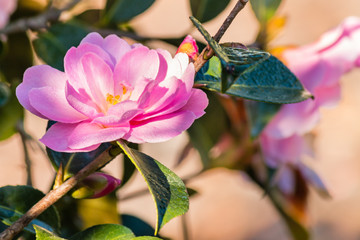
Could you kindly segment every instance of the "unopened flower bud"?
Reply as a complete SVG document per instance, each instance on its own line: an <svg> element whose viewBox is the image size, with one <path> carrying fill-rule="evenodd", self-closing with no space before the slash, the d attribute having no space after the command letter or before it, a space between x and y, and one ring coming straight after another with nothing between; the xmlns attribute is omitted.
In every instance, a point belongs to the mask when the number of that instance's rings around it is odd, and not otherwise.
<svg viewBox="0 0 360 240"><path fill-rule="evenodd" d="M103 173L99 172L95 172L84 179L80 182L77 189L72 193L72 197L77 198L75 199L92 198L98 198L106 195L110 193L116 189L121 183L121 180L118 179L110 175Z"/></svg>
<svg viewBox="0 0 360 240"><path fill-rule="evenodd" d="M187 35L186 37L180 45L176 53L176 54L181 52L187 54L191 60L195 61L199 53L198 47L195 40L191 35Z"/></svg>

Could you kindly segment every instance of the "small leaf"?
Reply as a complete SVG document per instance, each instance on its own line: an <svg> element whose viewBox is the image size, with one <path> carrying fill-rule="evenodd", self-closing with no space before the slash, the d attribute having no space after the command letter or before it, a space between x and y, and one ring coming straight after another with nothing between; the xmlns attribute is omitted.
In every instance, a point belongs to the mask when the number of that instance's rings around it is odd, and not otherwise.
<svg viewBox="0 0 360 240"><path fill-rule="evenodd" d="M34 228L36 232L36 240L66 240L63 238L61 238L57 236L53 233L44 228L40 227L41 226L34 225Z"/></svg>
<svg viewBox="0 0 360 240"><path fill-rule="evenodd" d="M28 210L36 203L45 196L42 192L33 188L29 186L6 186L0 188L0 219L5 225L10 225L22 216ZM60 225L59 226L60 221L58 213L55 207L52 206L46 210L36 219L31 222L25 229L30 232L35 233L32 227L33 224L40 226L49 230L56 233L59 229Z"/></svg>
<svg viewBox="0 0 360 240"><path fill-rule="evenodd" d="M115 224L105 224L101 225L97 225L89 228L83 231L72 236L69 240L91 240L95 239L114 240L130 240L134 238L135 236L130 229L127 228L121 225Z"/></svg>
<svg viewBox="0 0 360 240"><path fill-rule="evenodd" d="M230 2L230 0L190 0L190 4L193 17L194 16L202 22L206 22L214 18L225 9Z"/></svg>
<svg viewBox="0 0 360 240"><path fill-rule="evenodd" d="M131 19L147 10L155 1L156 0L108 0L106 5L105 12L104 16L102 21L106 24L111 23L115 23L117 24L127 22L131 20Z"/></svg>
<svg viewBox="0 0 360 240"><path fill-rule="evenodd" d="M84 26L74 21L72 22L62 23L58 23L53 25L45 32L39 34L37 40L36 38L33 42L34 49L37 55L45 62L49 65L61 71L64 69L63 64L63 60L65 55L69 48L73 46L77 46L80 42L88 33Z"/></svg>
<svg viewBox="0 0 360 240"><path fill-rule="evenodd" d="M266 24L275 14L275 13L279 6L282 1L283 0L251 0L251 6L254 12L256 17L259 21L262 24Z"/></svg>
<svg viewBox="0 0 360 240"><path fill-rule="evenodd" d="M189 205L189 201L185 186L181 179L170 170L160 163L151 157L136 150L129 148L122 140L117 142L124 152L130 159L145 179L156 206L157 212L157 218L155 230L155 235L157 234L161 227L173 218L187 212Z"/></svg>
<svg viewBox="0 0 360 240"><path fill-rule="evenodd" d="M277 104L262 102L252 101L248 100L250 101L244 101L248 118L250 123L250 133L252 138L257 138L265 127L270 121L275 114L277 113L281 106L281 104Z"/></svg>

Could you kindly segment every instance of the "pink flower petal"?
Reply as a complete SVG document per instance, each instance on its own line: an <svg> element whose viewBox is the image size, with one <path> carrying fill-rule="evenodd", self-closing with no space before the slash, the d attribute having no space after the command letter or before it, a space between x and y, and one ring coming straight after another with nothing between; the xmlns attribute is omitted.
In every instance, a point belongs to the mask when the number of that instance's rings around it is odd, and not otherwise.
<svg viewBox="0 0 360 240"><path fill-rule="evenodd" d="M129 130L129 126L110 128L104 128L97 124L90 123L86 122L75 124L67 124L58 122L51 126L43 137L39 140L50 148L56 151L65 152L81 152L95 150L101 143L114 141L122 138L125 133Z"/></svg>
<svg viewBox="0 0 360 240"><path fill-rule="evenodd" d="M206 93L201 90L197 89L193 89L191 93L191 95L185 106L181 108L181 110L186 111L190 111L195 114L195 117L198 118L204 115L205 113L204 109L207 107L209 102Z"/></svg>
<svg viewBox="0 0 360 240"><path fill-rule="evenodd" d="M66 89L66 96L67 100L71 106L79 112L87 116L87 117L92 119L101 115L101 116L105 115L101 112L100 106L99 108L96 103L93 102L90 96L86 93L84 89L80 89L79 93L71 86L69 82L67 82Z"/></svg>
<svg viewBox="0 0 360 240"><path fill-rule="evenodd" d="M92 53L87 53L89 54L84 54L81 60L83 66L84 72L84 77L85 77L90 90L89 94L97 105L104 111L106 111L108 103L106 102L106 98L107 94L114 95L114 88L113 75L111 70L109 66L101 59Z"/></svg>
<svg viewBox="0 0 360 240"><path fill-rule="evenodd" d="M131 142L140 143L147 142L152 143L166 141L178 135L187 129L191 126L195 119L195 115L191 112L185 111L180 111L174 113L143 121L136 123L131 123L131 128L130 132L123 137L125 139Z"/></svg>
<svg viewBox="0 0 360 240"><path fill-rule="evenodd" d="M138 108L138 104L135 102L131 101L127 100L129 101L124 101L110 107L108 111L106 116L99 117L95 118L92 122L94 123L98 123L108 127L113 126L123 126L123 125L127 126L130 120L131 120L137 115L143 112L143 110Z"/></svg>
<svg viewBox="0 0 360 240"><path fill-rule="evenodd" d="M115 94L117 95L123 91L123 86L130 87L132 88L132 91L130 99L136 101L142 93L145 87L150 80L155 80L158 74L159 66L159 56L157 52L149 49L145 47L138 47L126 53L120 61L115 68L114 72Z"/></svg>
<svg viewBox="0 0 360 240"><path fill-rule="evenodd" d="M16 94L19 101L23 106L37 116L57 121L63 120L65 122L77 122L85 119L85 116L78 112L70 106L66 99L65 94L66 75L64 73L57 70L46 65L38 65L25 70L23 82L16 88Z"/></svg>
<svg viewBox="0 0 360 240"><path fill-rule="evenodd" d="M86 54L92 53L96 55L101 59L108 64L111 69L115 68L114 67L111 58L108 53L99 47L99 46L88 43L85 43L76 48L74 47L69 49L65 56L64 60L64 64L65 72L71 85L77 90L81 89L85 89L86 92L90 92L89 86L88 86L82 62L81 63L81 58Z"/></svg>

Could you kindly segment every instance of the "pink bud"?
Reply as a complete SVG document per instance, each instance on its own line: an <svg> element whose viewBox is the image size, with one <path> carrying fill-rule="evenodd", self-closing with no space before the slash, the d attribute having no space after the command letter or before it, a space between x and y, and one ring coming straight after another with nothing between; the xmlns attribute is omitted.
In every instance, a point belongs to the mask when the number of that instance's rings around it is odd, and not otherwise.
<svg viewBox="0 0 360 240"><path fill-rule="evenodd" d="M75 199L92 198L98 198L106 195L110 193L116 189L121 183L121 180L107 174L99 172L95 172L84 179L78 184L79 187L72 193L72 197L77 198Z"/></svg>
<svg viewBox="0 0 360 240"><path fill-rule="evenodd" d="M181 52L182 53L186 53L189 57L190 59L195 61L197 57L199 52L198 47L195 40L191 35L187 35L183 41L180 45L176 53L176 54Z"/></svg>

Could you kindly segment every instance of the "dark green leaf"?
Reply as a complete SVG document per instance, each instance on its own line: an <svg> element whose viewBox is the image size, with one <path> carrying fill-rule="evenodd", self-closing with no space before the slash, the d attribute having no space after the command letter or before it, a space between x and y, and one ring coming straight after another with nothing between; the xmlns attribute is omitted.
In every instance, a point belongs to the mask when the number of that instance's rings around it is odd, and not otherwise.
<svg viewBox="0 0 360 240"><path fill-rule="evenodd" d="M121 180L122 180L120 188L121 187L122 187L128 182L135 172L136 167L134 165L128 157L127 155L124 155L123 164L123 172ZM128 144L132 147L131 148L138 150L138 145L136 144Z"/></svg>
<svg viewBox="0 0 360 240"><path fill-rule="evenodd" d="M262 24L266 24L275 14L275 13L279 6L282 0L251 0L251 6L254 12L256 17L259 21Z"/></svg>
<svg viewBox="0 0 360 240"><path fill-rule="evenodd" d="M28 38L26 33L19 33L15 34L11 34L7 36L9 38L4 46L4 51L2 54L0 61L0 70L4 75L7 81L12 85L20 79L22 79L24 71L29 67L33 65L33 56L31 46Z"/></svg>
<svg viewBox="0 0 360 240"><path fill-rule="evenodd" d="M229 78L224 80L233 83L225 92L227 94L252 100L281 104L288 103L294 103L306 100L312 96L309 92L304 89L302 85L292 72L275 57L271 56L270 58L260 63L255 67L245 71L237 77L229 73L224 72L226 69L222 72L222 78ZM208 66L207 64L202 68L206 68L197 74L195 80L195 84L205 84L204 88L214 91L221 92L222 83L218 79L203 73L207 71Z"/></svg>
<svg viewBox="0 0 360 240"><path fill-rule="evenodd" d="M187 194L185 185L179 177L163 165L151 157L128 147L123 141L118 141L119 146L123 149L124 153L129 157L139 171L143 176L147 184L156 205L157 213L157 221L155 229L155 236L162 226L175 217L183 214L188 211L189 203L188 194Z"/></svg>
<svg viewBox="0 0 360 240"><path fill-rule="evenodd" d="M88 152L76 152L74 153L58 152L48 148L46 148L47 153L55 169L57 170L61 163L63 167L64 165L64 180L72 176L96 158L103 152L107 150L111 145L112 144L107 143L103 143L105 144L102 144L96 149L92 151Z"/></svg>
<svg viewBox="0 0 360 240"><path fill-rule="evenodd" d="M47 31L38 35L38 38L33 41L35 51L40 58L49 65L61 71L64 69L63 64L63 60L66 53L72 46L77 46L80 42L88 33L84 26L78 23L74 22L69 22L65 23L60 23L52 25Z"/></svg>
<svg viewBox="0 0 360 240"><path fill-rule="evenodd" d="M36 240L66 240L63 238L61 238L57 236L53 233L46 229L36 225L34 225L34 228L36 232Z"/></svg>
<svg viewBox="0 0 360 240"><path fill-rule="evenodd" d="M231 0L190 0L190 4L193 17L194 16L202 22L205 22L210 20L214 18L226 8L230 1Z"/></svg>
<svg viewBox="0 0 360 240"><path fill-rule="evenodd" d="M24 109L19 103L16 97L15 92L15 86L11 86L13 87L10 90L10 94L7 100L5 105L1 106L0 107L0 141L6 139L10 137L17 132L17 124L24 119Z"/></svg>
<svg viewBox="0 0 360 240"><path fill-rule="evenodd" d="M3 223L7 225L11 225L14 222L20 217L44 196L42 192L33 188L29 186L7 186L0 188L0 218ZM59 229L59 223L60 221L58 213L55 207L52 206L46 210L36 219L31 222L24 230L35 233L32 227L33 223L49 230L56 233Z"/></svg>
<svg viewBox="0 0 360 240"><path fill-rule="evenodd" d="M105 10L106 11L105 13L102 21L106 24L111 23L117 23L115 24L127 22L136 16L142 13L150 7L155 1L156 0L108 0L107 3Z"/></svg>
<svg viewBox="0 0 360 240"><path fill-rule="evenodd" d="M69 240L93 240L97 239L106 240L130 240L134 238L135 236L130 229L127 228L121 225L115 224L104 224L102 225L97 225L87 229L71 237Z"/></svg>
<svg viewBox="0 0 360 240"><path fill-rule="evenodd" d="M281 106L281 104L277 104L262 102L252 101L248 100L250 101L244 101L248 118L250 123L250 129L251 137L253 138L257 138L260 134L261 132L276 113L277 113Z"/></svg>
<svg viewBox="0 0 360 240"><path fill-rule="evenodd" d="M154 234L155 229L148 224L148 223L137 217L131 215L123 214L121 216L121 223L126 227L127 227L132 230L133 233L137 236L150 236Z"/></svg>

